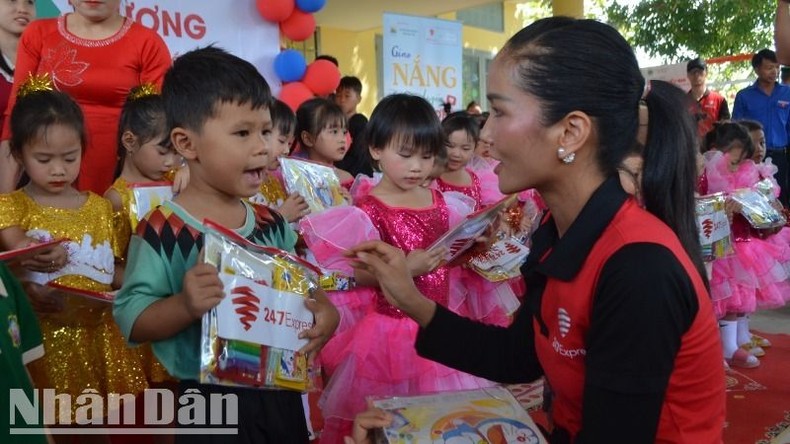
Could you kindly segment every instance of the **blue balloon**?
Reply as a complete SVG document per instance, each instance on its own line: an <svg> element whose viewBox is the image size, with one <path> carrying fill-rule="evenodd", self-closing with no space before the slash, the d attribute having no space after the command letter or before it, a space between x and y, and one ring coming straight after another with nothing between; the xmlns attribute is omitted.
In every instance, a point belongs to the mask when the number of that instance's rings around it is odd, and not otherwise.
<svg viewBox="0 0 790 444"><path fill-rule="evenodd" d="M318 11L324 7L326 3L326 0L296 0L296 6L302 11L308 13L314 13Z"/></svg>
<svg viewBox="0 0 790 444"><path fill-rule="evenodd" d="M291 49L286 49L278 54L274 60L274 71L283 82L293 82L301 80L304 76L307 66L303 55L298 51Z"/></svg>

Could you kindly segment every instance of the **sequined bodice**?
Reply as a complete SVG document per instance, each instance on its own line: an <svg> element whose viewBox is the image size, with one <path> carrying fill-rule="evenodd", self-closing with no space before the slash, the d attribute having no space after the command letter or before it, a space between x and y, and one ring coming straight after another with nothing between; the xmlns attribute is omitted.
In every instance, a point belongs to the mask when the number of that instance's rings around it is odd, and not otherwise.
<svg viewBox="0 0 790 444"><path fill-rule="evenodd" d="M440 192L433 190L433 206L422 209L417 209L390 207L370 194L361 198L354 204L368 215L383 241L401 249L407 254L416 249L426 249L436 240L449 229L449 215L447 206ZM443 265L430 273L414 278L415 284L422 294L440 304L447 306L449 294L449 268ZM405 317L403 313L388 303L382 294L377 293L375 311L393 317Z"/></svg>
<svg viewBox="0 0 790 444"><path fill-rule="evenodd" d="M480 209L482 202L482 196L480 180L478 176L471 170L467 169L472 181L471 185L466 186L462 185L456 185L445 182L439 177L436 179L437 189L443 192L452 191L461 193L470 197L474 200L476 204L474 210Z"/></svg>

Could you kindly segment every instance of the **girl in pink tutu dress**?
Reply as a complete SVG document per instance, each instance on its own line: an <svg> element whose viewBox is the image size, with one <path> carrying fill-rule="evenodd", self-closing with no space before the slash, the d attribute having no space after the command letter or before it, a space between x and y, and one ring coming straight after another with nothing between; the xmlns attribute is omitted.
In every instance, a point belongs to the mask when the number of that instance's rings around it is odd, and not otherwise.
<svg viewBox="0 0 790 444"><path fill-rule="evenodd" d="M724 357L730 366L745 368L753 368L760 365L756 354L763 354L762 349L751 347L751 339L748 328L748 314L759 308L774 308L785 304L785 300L790 294L790 276L785 265L790 259L787 248L764 240L770 233L755 231L741 213L740 204L728 198L728 213L732 213L731 229L734 240L735 255L713 261L711 284L711 293L717 314L721 317L720 324ZM705 165L709 193L721 192L730 193L741 188L753 188L762 179L759 168L752 160L755 148L747 129L738 123L726 122L716 125L711 136L714 149L705 154Z"/></svg>
<svg viewBox="0 0 790 444"><path fill-rule="evenodd" d="M436 114L429 103L420 97L397 94L383 99L373 112L366 131L371 157L378 162L383 175L367 194L355 199L354 207L337 207L306 218L299 224L307 244L323 268L352 270L342 252L365 240L380 239L404 250L417 287L436 302L446 306L451 299L450 267L440 265L444 251L428 252L427 248L445 232L471 211L468 201L421 186L432 169L435 155L444 148L444 140ZM372 298L357 322L343 323L321 353L320 360L329 379L320 402L325 422L321 443L339 443L350 433L354 415L366 409L366 398L416 394L491 386L490 382L449 368L417 356L413 346L418 328L416 323L389 303L375 287L378 283L372 276L357 270L354 275L357 286L354 292L367 292ZM338 308L344 317L354 310L342 306Z"/></svg>

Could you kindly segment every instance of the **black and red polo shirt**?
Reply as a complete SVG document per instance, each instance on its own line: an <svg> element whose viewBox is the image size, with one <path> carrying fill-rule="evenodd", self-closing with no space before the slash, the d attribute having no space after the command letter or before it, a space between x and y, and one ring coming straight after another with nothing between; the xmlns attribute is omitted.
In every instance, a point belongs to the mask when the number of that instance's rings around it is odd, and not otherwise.
<svg viewBox="0 0 790 444"><path fill-rule="evenodd" d="M524 303L510 328L481 325L439 307L430 324L419 332L416 346L419 354L458 369L499 382L528 382L544 374L555 393L550 413L556 427L551 442L596 443L721 443L725 414L725 388L718 328L703 280L672 231L651 214L642 209L621 188L618 179L609 179L596 191L566 233L559 237L553 220L548 216L533 236L532 252L522 270L528 288Z"/></svg>

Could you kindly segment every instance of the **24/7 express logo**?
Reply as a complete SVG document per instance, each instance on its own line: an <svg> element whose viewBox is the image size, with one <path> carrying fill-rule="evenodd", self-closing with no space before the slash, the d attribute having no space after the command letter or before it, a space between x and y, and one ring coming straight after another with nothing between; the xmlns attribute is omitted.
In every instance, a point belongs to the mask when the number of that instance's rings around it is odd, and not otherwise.
<svg viewBox="0 0 790 444"><path fill-rule="evenodd" d="M232 301L235 307L235 311L239 316L239 320L243 325L245 330L249 330L257 319L260 310L259 305L261 300L256 296L251 288L247 286L241 286L231 289L231 295L233 295Z"/></svg>

